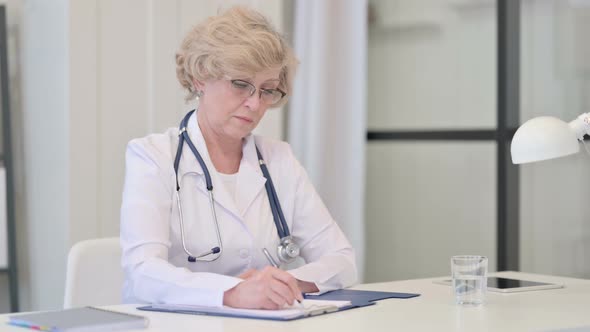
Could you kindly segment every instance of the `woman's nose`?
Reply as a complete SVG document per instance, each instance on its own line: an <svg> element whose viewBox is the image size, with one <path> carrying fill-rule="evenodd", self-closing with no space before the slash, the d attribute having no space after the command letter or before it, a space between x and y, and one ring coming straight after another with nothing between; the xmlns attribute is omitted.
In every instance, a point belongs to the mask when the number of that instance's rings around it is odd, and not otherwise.
<svg viewBox="0 0 590 332"><path fill-rule="evenodd" d="M257 111L260 106L260 102L261 102L260 98L260 94L258 90L254 92L254 94L249 97L245 100L245 105L249 107L252 110Z"/></svg>

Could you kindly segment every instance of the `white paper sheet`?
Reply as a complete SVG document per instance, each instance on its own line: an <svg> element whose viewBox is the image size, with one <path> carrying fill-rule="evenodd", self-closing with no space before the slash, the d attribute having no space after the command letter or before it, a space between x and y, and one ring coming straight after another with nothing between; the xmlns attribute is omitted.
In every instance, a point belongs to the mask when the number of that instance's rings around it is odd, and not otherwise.
<svg viewBox="0 0 590 332"><path fill-rule="evenodd" d="M190 305L158 304L154 304L150 307L157 309L162 309L168 311L181 312L188 313L192 312L205 314L209 314L238 317L244 317L268 319L290 319L303 317L315 310L328 312L331 311L336 311L340 308L351 305L351 301L337 301L315 300L306 299L300 304L295 304L279 310L266 310L242 309L227 307L207 307ZM331 308L334 310L325 311Z"/></svg>

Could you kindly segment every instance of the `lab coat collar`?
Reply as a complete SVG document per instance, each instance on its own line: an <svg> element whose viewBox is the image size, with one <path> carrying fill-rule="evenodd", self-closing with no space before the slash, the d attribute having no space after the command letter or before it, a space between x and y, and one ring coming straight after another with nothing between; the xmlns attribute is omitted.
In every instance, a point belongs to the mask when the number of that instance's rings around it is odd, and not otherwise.
<svg viewBox="0 0 590 332"><path fill-rule="evenodd" d="M234 200L229 194L218 177L217 172L210 158L204 138L198 124L197 115L196 111L189 119L187 127L187 132L193 143L201 155L208 169L211 176L215 201L221 206L238 217L242 218L256 197L263 188L266 181L260 169L256 152L255 137L251 134L244 138L243 143L243 152L238 173L236 187L236 199ZM186 173L196 173L202 176L202 185L198 186L200 191L207 193L205 182L204 172L187 144L185 142L183 149L178 172L180 180Z"/></svg>

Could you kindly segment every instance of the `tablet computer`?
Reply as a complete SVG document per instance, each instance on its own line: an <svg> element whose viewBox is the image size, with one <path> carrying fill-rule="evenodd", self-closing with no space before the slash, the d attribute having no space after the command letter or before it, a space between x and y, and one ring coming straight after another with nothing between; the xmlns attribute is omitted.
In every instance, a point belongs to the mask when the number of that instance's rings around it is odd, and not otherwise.
<svg viewBox="0 0 590 332"><path fill-rule="evenodd" d="M507 293L528 291L548 289L563 288L564 286L563 284L532 281L519 279L515 279L499 277L488 277L487 286L489 291ZM446 285L451 285L451 279L444 279L442 280L436 280L433 282Z"/></svg>

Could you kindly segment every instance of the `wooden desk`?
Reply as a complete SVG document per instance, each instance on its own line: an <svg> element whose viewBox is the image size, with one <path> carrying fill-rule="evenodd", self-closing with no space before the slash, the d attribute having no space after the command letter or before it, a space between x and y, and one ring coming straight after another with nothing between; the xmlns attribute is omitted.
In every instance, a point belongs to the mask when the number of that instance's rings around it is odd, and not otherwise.
<svg viewBox="0 0 590 332"><path fill-rule="evenodd" d="M539 281L564 283L566 288L506 294L488 292L487 305L480 307L463 307L454 305L450 287L433 283L433 279L422 279L359 285L355 289L418 293L423 294L418 297L404 300L398 299L383 300L372 306L316 317L289 322L279 322L245 319L146 312L136 310L134 305L118 305L105 307L109 309L142 314L150 318L150 327L144 331L176 331L239 332L250 331L313 332L426 331L549 331L557 329L586 327L590 331L590 280L548 276L513 272L501 272L493 275ZM9 315L0 315L0 331L22 332L26 329L5 325Z"/></svg>

